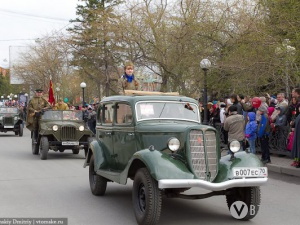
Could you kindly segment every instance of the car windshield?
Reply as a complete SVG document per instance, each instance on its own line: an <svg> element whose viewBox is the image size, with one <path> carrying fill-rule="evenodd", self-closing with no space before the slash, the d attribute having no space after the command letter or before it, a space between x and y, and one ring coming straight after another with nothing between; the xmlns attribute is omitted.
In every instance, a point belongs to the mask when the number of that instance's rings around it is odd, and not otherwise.
<svg viewBox="0 0 300 225"><path fill-rule="evenodd" d="M0 113L4 113L17 114L18 113L18 109L16 108L4 107L6 108L2 107L4 108L0 108Z"/></svg>
<svg viewBox="0 0 300 225"><path fill-rule="evenodd" d="M45 111L43 115L42 114L42 119L49 120L81 120L83 119L82 115L82 111L78 110L71 111L71 110L66 111L56 110L48 110L50 111Z"/></svg>
<svg viewBox="0 0 300 225"><path fill-rule="evenodd" d="M199 111L198 107L197 105L193 103L183 102L173 102L167 101L165 102L140 102L136 104L136 108L137 118L138 121L142 120L161 119L184 120L199 122L200 122Z"/></svg>

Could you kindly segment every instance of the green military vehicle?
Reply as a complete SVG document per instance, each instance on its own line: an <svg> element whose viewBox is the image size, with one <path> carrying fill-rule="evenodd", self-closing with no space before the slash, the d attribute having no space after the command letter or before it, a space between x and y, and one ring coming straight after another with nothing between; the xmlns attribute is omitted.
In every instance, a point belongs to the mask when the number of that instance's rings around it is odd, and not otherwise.
<svg viewBox="0 0 300 225"><path fill-rule="evenodd" d="M83 119L83 115L82 111L76 110L48 110L43 112L41 118L39 122L39 128L38 133L32 132L32 153L35 155L40 154L40 158L43 160L47 159L49 150L63 152L67 149L72 150L73 154L78 154L80 150L84 149L87 155L88 143L93 135L93 133L87 128Z"/></svg>
<svg viewBox="0 0 300 225"><path fill-rule="evenodd" d="M6 132L11 131L15 133L15 135L23 136L23 122L20 111L17 107L0 107L0 132Z"/></svg>
<svg viewBox="0 0 300 225"><path fill-rule="evenodd" d="M243 220L252 219L257 214L260 203L260 186L267 182L267 170L256 156L251 153L240 152L240 142L232 141L229 146L231 154L221 157L219 138L217 131L212 127L201 124L198 103L193 99L181 96L113 96L104 98L100 104L97 114L96 139L89 144L89 148L84 167L89 166L90 191L95 195L104 195L107 187L107 182L114 182L125 185L129 177L133 182L132 200L136 219L138 224L144 225L157 224L161 213L162 196L190 199L202 199L217 195L225 195L229 209L238 201L244 202L250 210L246 212ZM208 190L206 194L188 195L182 193L193 187Z"/></svg>

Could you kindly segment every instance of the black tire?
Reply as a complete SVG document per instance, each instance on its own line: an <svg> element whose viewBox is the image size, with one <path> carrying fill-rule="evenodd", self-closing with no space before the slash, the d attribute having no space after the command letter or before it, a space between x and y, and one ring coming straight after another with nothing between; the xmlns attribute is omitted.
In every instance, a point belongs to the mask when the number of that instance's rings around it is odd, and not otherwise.
<svg viewBox="0 0 300 225"><path fill-rule="evenodd" d="M135 175L133 186L132 198L135 215L138 225L153 225L158 223L160 216L161 212L162 198L161 192L158 188L157 180L154 180L146 168L140 168Z"/></svg>
<svg viewBox="0 0 300 225"><path fill-rule="evenodd" d="M31 134L32 138L32 154L34 155L38 155L39 153L39 149L38 138L35 132L33 130L32 132L32 136Z"/></svg>
<svg viewBox="0 0 300 225"><path fill-rule="evenodd" d="M21 137L23 136L23 127L21 123L19 127L18 135Z"/></svg>
<svg viewBox="0 0 300 225"><path fill-rule="evenodd" d="M254 206L254 212L250 210L249 209L247 214L242 220L248 220L254 218L257 214L259 210L261 199L260 187L241 187L239 188L235 188L231 189L231 193L230 195L226 195L227 205L230 211L230 209L231 205L236 201L241 201L243 202L247 205L248 209Z"/></svg>
<svg viewBox="0 0 300 225"><path fill-rule="evenodd" d="M63 149L59 149L59 152L63 153L65 150Z"/></svg>
<svg viewBox="0 0 300 225"><path fill-rule="evenodd" d="M47 160L48 153L49 149L49 142L47 137L41 137L40 148L40 156L41 160Z"/></svg>
<svg viewBox="0 0 300 225"><path fill-rule="evenodd" d="M79 149L72 149L73 154L79 154Z"/></svg>
<svg viewBox="0 0 300 225"><path fill-rule="evenodd" d="M89 176L90 188L92 193L97 196L102 196L105 194L107 186L107 179L97 174L96 175L94 164L94 156L92 155L90 160L89 167Z"/></svg>

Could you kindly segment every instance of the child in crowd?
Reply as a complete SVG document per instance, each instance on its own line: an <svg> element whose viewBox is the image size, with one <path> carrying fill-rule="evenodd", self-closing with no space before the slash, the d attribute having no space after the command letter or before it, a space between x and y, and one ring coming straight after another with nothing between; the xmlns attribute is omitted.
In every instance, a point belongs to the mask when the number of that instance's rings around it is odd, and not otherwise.
<svg viewBox="0 0 300 225"><path fill-rule="evenodd" d="M255 143L257 136L257 131L256 114L253 112L249 112L248 115L248 122L246 126L245 133L245 137L247 138L250 148L250 152L254 154L256 153L255 144Z"/></svg>

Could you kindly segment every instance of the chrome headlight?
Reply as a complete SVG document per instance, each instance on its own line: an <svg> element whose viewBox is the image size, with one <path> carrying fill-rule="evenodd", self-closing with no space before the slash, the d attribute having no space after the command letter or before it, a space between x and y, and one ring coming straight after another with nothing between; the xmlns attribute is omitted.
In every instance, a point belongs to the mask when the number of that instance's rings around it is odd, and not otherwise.
<svg viewBox="0 0 300 225"><path fill-rule="evenodd" d="M172 151L177 151L179 149L180 145L180 141L176 138L171 138L168 142L168 148Z"/></svg>
<svg viewBox="0 0 300 225"><path fill-rule="evenodd" d="M52 129L54 130L52 131L57 131L58 130L58 126L57 125L53 125Z"/></svg>
<svg viewBox="0 0 300 225"><path fill-rule="evenodd" d="M235 153L239 151L241 147L240 142L236 140L232 141L231 141L229 145L229 148L231 152Z"/></svg>
<svg viewBox="0 0 300 225"><path fill-rule="evenodd" d="M79 131L84 131L84 126L79 126Z"/></svg>

